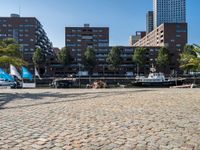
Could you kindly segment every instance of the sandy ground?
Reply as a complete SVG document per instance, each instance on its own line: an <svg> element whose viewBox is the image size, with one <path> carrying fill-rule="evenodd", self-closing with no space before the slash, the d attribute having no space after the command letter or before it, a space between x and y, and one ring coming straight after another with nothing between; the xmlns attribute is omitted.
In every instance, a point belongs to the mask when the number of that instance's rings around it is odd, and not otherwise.
<svg viewBox="0 0 200 150"><path fill-rule="evenodd" d="M105 149L103 150L116 149L128 150L134 149L143 150L148 149L152 150L161 149L181 149L185 150L200 149L200 89L101 89L97 90L91 89L39 89L29 90L31 89L22 90L0 89L0 149L23 149L27 150L36 149L51 149L55 150L70 149L79 149L88 150Z"/></svg>

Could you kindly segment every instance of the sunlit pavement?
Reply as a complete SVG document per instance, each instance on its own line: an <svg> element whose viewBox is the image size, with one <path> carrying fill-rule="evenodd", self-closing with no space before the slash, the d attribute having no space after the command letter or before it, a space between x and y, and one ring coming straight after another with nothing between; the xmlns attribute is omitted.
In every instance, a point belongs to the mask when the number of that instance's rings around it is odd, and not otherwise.
<svg viewBox="0 0 200 150"><path fill-rule="evenodd" d="M200 150L200 89L115 89L89 90L84 89L80 90L70 89L57 90L51 89L21 90L17 90L1 89L0 94L0 149L22 149L26 150L37 149L51 149L55 150L70 149L80 149L89 150L104 149L102 150L117 149L128 150L134 149L143 150L148 149L152 150L161 149L176 149L191 150L193 149Z"/></svg>

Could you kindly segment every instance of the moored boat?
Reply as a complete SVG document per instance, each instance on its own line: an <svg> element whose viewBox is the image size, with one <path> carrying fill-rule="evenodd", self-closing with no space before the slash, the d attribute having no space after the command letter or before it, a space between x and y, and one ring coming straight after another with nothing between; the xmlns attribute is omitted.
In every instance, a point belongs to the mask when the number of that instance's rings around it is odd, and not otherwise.
<svg viewBox="0 0 200 150"><path fill-rule="evenodd" d="M149 87L168 87L173 86L182 85L184 80L183 79L171 78L165 78L165 77L164 73L158 72L160 73L154 72L156 71L155 68L151 68L151 72L149 73L148 77L142 76L137 76L135 79L134 86Z"/></svg>

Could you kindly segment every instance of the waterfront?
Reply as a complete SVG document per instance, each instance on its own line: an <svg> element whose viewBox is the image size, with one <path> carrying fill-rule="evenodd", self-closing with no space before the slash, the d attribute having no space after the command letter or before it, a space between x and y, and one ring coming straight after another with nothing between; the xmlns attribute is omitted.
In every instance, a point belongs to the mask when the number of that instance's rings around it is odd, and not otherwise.
<svg viewBox="0 0 200 150"><path fill-rule="evenodd" d="M92 89L35 89L31 90L25 89L17 90L1 89L0 96L0 149L77 149L88 149L136 149L140 150L149 149L200 149L200 145L199 141L200 137L200 93L199 89L152 89L100 89L96 90Z"/></svg>

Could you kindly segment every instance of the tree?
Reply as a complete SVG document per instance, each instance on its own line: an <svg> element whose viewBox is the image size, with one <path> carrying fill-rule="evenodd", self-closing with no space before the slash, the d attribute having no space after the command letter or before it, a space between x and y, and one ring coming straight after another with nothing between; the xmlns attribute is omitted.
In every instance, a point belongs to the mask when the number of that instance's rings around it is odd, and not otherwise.
<svg viewBox="0 0 200 150"><path fill-rule="evenodd" d="M37 48L35 52L34 53L33 58L32 56L33 62L35 65L35 66L39 66L39 65L44 63L45 62L45 58L43 54L42 53L41 49Z"/></svg>
<svg viewBox="0 0 200 150"><path fill-rule="evenodd" d="M199 46L194 45L196 46L194 47L195 46L191 46L187 45L184 49L183 53L181 54L180 65L181 63L180 67L184 70L188 72L189 71L197 72L200 71L200 50ZM195 77L195 73L194 75L194 84L196 79Z"/></svg>
<svg viewBox="0 0 200 150"><path fill-rule="evenodd" d="M198 48L194 49L196 48L192 45L186 45L184 48L184 50L180 56L181 56L180 61L180 66L183 70L187 72L192 71L196 71L199 67L198 60L199 58L197 56L198 52Z"/></svg>
<svg viewBox="0 0 200 150"><path fill-rule="evenodd" d="M69 65L71 61L71 58L69 49L66 48L68 47L63 47L58 54L58 61L65 66Z"/></svg>
<svg viewBox="0 0 200 150"><path fill-rule="evenodd" d="M109 54L108 53L107 61L110 65L113 70L114 68L115 72L117 68L118 69L121 63L121 51L120 47L113 47Z"/></svg>
<svg viewBox="0 0 200 150"><path fill-rule="evenodd" d="M136 64L137 62L137 74L139 74L140 67L143 67L145 65L147 57L146 59L146 55L148 51L148 49L141 47L137 47L139 48L136 48L132 57L132 59Z"/></svg>
<svg viewBox="0 0 200 150"><path fill-rule="evenodd" d="M169 52L167 48L163 47L159 50L159 51L156 61L157 65L161 68L166 68L166 66L168 66L170 62Z"/></svg>
<svg viewBox="0 0 200 150"><path fill-rule="evenodd" d="M27 65L27 63L22 59L22 55L20 51L20 47L18 43L13 39L3 39L5 40L0 40L0 64L3 65L7 65L11 64L15 66L20 66Z"/></svg>
<svg viewBox="0 0 200 150"><path fill-rule="evenodd" d="M87 48L87 49L84 54L84 64L89 71L89 74L92 74L93 70L96 65L96 58L95 51L91 48Z"/></svg>

